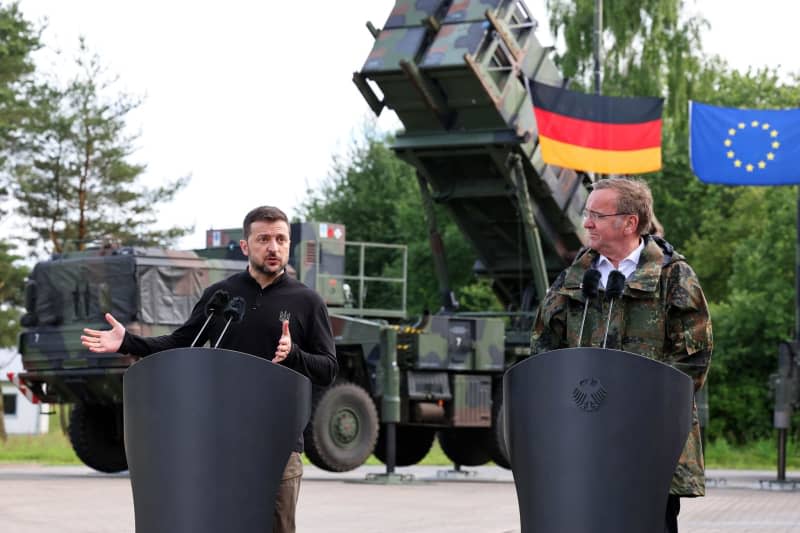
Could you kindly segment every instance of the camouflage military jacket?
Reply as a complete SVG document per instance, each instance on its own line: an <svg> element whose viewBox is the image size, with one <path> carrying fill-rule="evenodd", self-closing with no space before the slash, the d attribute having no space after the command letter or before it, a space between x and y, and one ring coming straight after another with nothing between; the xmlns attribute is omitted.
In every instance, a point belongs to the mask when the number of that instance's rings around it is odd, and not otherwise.
<svg viewBox="0 0 800 533"><path fill-rule="evenodd" d="M647 238L635 272L627 279L622 297L613 304L606 346L646 356L670 364L693 378L696 391L704 384L713 347L711 323L707 303L695 273L682 256L676 253L668 254L651 238ZM590 249L577 257L574 263L561 273L549 290L539 308L531 339L532 354L536 354L551 350L579 346L578 338L585 302L581 289L583 275L594 263L599 253ZM701 496L705 493L704 470L699 421L695 404L693 408L692 428L672 481L670 493L682 496ZM609 304L604 300L602 288L600 296L590 301L580 346L602 347Z"/></svg>

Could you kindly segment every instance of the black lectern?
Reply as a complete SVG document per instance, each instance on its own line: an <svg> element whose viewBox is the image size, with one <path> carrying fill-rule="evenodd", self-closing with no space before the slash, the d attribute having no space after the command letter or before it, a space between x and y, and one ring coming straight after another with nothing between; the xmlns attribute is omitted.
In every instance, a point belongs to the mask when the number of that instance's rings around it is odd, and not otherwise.
<svg viewBox="0 0 800 533"><path fill-rule="evenodd" d="M310 412L311 384L307 378L294 371L254 356L222 349L184 348L154 354L132 365L123 379L125 445L132 486L137 533L218 533L226 531L241 533L262 533L271 529L275 497L287 460L308 420Z"/></svg>
<svg viewBox="0 0 800 533"><path fill-rule="evenodd" d="M531 357L510 368L504 376L506 438L517 491L522 533L659 533L664 530L666 502L672 476L691 427L693 387L689 377L665 364L626 352L594 348L575 348L554 351Z"/></svg>

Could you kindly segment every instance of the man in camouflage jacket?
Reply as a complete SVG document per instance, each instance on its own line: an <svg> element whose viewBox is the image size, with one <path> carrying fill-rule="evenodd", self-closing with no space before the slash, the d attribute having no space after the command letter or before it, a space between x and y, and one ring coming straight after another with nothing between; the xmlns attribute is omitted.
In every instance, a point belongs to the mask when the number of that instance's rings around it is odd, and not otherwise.
<svg viewBox="0 0 800 533"><path fill-rule="evenodd" d="M607 337L607 347L635 353L668 363L693 378L695 391L704 384L712 351L712 332L708 306L696 275L685 259L663 240L649 234L654 222L651 193L644 182L612 177L596 183L584 209L584 226L588 233L590 246L579 253L572 265L560 274L541 303L532 334L532 353L537 354L556 349L581 346L603 346L609 303L602 297L590 299L582 339L578 339L584 310L584 298L581 288L584 273L592 267L603 273L602 288L611 269L619 269L626 277L623 295L614 304ZM692 497L705 495L704 468L697 409L694 404L691 430L672 481L666 519L668 531L676 531L680 496Z"/></svg>

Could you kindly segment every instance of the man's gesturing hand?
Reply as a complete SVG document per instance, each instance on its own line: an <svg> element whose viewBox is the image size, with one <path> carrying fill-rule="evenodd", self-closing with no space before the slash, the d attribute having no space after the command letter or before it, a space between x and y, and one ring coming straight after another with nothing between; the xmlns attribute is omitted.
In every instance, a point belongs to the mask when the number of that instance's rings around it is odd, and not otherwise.
<svg viewBox="0 0 800 533"><path fill-rule="evenodd" d="M282 324L282 333L272 362L278 363L286 359L292 348L292 342L289 327L289 320L284 320Z"/></svg>
<svg viewBox="0 0 800 533"><path fill-rule="evenodd" d="M112 326L112 330L96 330L85 328L84 333L81 337L82 344L92 352L103 353L112 353L118 351L124 338L125 332L125 328L109 313L105 313L105 320Z"/></svg>

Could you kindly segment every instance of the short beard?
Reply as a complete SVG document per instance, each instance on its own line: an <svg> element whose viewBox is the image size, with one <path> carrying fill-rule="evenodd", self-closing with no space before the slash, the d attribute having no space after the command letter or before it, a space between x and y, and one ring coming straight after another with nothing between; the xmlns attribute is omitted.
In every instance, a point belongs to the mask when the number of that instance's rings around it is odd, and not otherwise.
<svg viewBox="0 0 800 533"><path fill-rule="evenodd" d="M265 261L265 263L261 265L258 265L251 261L249 264L252 269L269 277L276 277L282 273L285 269L286 264L282 264L278 270L274 272L269 269Z"/></svg>

